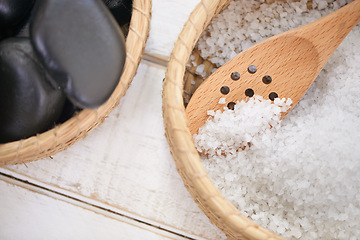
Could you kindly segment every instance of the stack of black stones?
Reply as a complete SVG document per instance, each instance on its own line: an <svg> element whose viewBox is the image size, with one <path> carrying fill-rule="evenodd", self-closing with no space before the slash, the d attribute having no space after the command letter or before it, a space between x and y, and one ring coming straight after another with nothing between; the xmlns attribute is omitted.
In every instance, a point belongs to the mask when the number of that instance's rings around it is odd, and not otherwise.
<svg viewBox="0 0 360 240"><path fill-rule="evenodd" d="M132 1L116 0L86 0L82 1L64 0L0 0L0 143L10 142L29 137L45 131L70 118L75 112L85 108L95 108L106 102L117 85L123 70L126 55L124 34L121 30L121 26L130 22L132 7Z"/></svg>

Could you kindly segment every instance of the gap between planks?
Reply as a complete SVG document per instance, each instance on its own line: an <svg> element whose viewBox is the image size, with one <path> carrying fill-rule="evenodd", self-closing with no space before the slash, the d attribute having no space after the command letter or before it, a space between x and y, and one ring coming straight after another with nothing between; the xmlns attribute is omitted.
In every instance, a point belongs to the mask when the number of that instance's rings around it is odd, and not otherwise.
<svg viewBox="0 0 360 240"><path fill-rule="evenodd" d="M0 168L0 180L49 197L86 209L113 219L115 219L156 233L171 238L178 237L175 239L205 240L205 239L183 231L146 219L140 217L136 215L105 204L89 198L76 194L60 188L51 186L4 168ZM167 58L163 56L158 56L144 53L142 62L153 67L166 70L168 62Z"/></svg>
<svg viewBox="0 0 360 240"><path fill-rule="evenodd" d="M172 239L206 240L205 239L172 227L152 221L122 210L83 196L71 192L57 187L50 186L7 169L0 168L0 180L26 189L76 206L119 221L141 228Z"/></svg>
<svg viewBox="0 0 360 240"><path fill-rule="evenodd" d="M147 63L155 67L157 67L166 70L169 59L170 58L168 58L164 56L150 54L144 53L143 58L142 60Z"/></svg>

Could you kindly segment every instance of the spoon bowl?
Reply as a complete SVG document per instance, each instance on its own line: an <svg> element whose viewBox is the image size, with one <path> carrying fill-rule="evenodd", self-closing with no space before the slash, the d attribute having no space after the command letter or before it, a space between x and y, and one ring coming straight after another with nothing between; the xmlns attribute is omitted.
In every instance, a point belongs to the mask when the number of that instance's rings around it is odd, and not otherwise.
<svg viewBox="0 0 360 240"><path fill-rule="evenodd" d="M199 128L205 123L208 117L207 110L221 110L226 106L231 109L237 101L245 100L255 94L260 95L265 99L290 98L293 102L290 109L281 117L283 117L296 105L311 85L338 46L352 29L360 20L360 0L355 1L328 15L316 21L275 36L263 41L240 53L218 69L202 83L192 96L186 109L189 129L192 135L198 132ZM225 98L225 104L219 102L220 98Z"/></svg>

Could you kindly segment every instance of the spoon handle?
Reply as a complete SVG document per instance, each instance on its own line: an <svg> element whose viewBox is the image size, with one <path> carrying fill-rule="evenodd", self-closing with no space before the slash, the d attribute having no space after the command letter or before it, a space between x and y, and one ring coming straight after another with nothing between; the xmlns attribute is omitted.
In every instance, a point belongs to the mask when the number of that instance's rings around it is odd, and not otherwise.
<svg viewBox="0 0 360 240"><path fill-rule="evenodd" d="M195 134L206 121L207 117L207 110L220 110L229 105L244 100L256 94L264 97L264 99L287 98L292 100L292 108L297 104L316 78L338 46L355 25L360 21L360 0L355 1L328 15L316 21L269 38L253 46L237 55L218 69L205 80L194 93L185 109L189 120L188 126L191 134ZM251 66L255 66L257 70L253 73L247 69ZM219 103L219 98L225 98L225 106ZM238 75L237 79L232 77L233 73ZM291 109L287 113L282 115L283 118Z"/></svg>
<svg viewBox="0 0 360 240"><path fill-rule="evenodd" d="M333 53L343 40L354 27L359 23L360 19L360 0L356 0L351 3L328 15L312 23L292 30L287 33L300 37L304 38L312 42L316 49L319 54L319 66L318 73L322 69Z"/></svg>

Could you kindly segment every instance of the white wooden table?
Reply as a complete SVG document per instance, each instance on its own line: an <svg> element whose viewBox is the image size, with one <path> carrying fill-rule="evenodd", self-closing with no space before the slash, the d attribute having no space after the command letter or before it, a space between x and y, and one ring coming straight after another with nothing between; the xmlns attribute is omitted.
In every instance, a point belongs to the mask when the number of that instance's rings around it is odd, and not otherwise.
<svg viewBox="0 0 360 240"><path fill-rule="evenodd" d="M25 165L7 166L0 169L0 239L5 240L59 239L63 240L104 239L225 239L224 234L211 223L194 202L178 174L165 138L161 106L162 82L165 75L166 64L178 35L191 12L200 0L153 0L151 29L144 58L134 79L124 98L106 120L83 140L66 150L49 158L36 161Z"/></svg>

